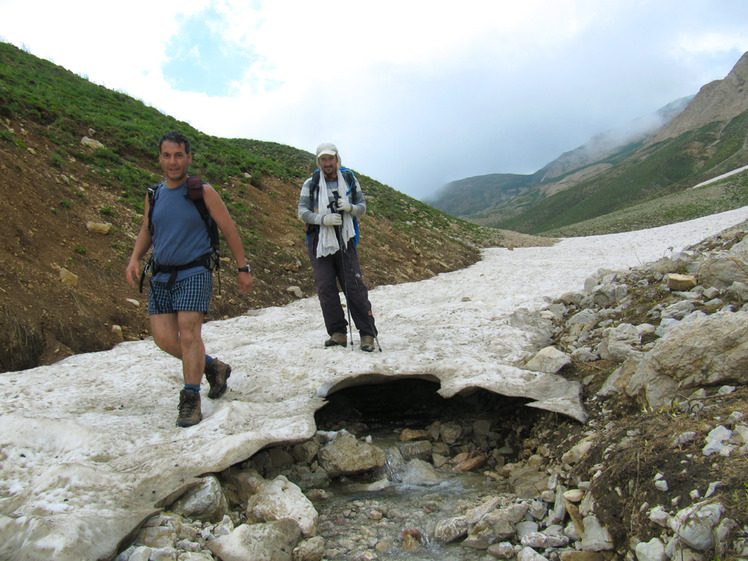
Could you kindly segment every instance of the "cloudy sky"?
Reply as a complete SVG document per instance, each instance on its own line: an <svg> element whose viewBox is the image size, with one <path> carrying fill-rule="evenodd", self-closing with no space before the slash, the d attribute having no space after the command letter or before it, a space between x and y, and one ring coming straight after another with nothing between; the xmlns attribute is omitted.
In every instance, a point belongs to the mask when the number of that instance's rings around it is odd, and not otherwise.
<svg viewBox="0 0 748 561"><path fill-rule="evenodd" d="M695 93L707 82L724 77L748 48L748 0L513 0L463 0L454 3L441 0L331 0L321 3L304 0L185 0L175 3L139 0L126 2L26 0L0 0L0 38L109 88L125 92L209 134L274 141L312 152L321 141L336 142L345 164L420 200L451 180L489 173L531 173L600 132L621 128L673 101Z"/></svg>

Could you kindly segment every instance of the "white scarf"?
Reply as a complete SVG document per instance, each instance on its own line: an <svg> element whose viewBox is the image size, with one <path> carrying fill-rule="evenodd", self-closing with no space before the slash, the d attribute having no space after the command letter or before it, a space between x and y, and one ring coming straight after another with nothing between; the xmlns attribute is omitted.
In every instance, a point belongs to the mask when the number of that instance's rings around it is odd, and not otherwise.
<svg viewBox="0 0 748 561"><path fill-rule="evenodd" d="M320 225L319 236L317 247L317 257L322 257L336 253L340 248L338 237L334 228L336 227ZM328 203L333 193L325 181L324 174L320 173L320 180L318 192L318 212L322 217L331 213ZM343 221L341 226L342 230L342 237L346 245L351 238L355 236L355 230L350 212L342 212ZM339 168L337 172L338 191L340 199L348 200L347 192L348 186Z"/></svg>

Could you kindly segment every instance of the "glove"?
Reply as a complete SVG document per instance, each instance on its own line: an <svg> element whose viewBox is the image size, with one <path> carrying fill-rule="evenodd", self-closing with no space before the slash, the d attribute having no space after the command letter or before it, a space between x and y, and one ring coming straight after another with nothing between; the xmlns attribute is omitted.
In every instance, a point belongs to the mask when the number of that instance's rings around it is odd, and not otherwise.
<svg viewBox="0 0 748 561"><path fill-rule="evenodd" d="M322 217L322 225L327 226L338 226L342 224L342 216L336 212L331 214L327 214Z"/></svg>
<svg viewBox="0 0 748 561"><path fill-rule="evenodd" d="M350 212L352 208L352 207L351 203L346 199L342 199L342 198L338 200L337 205L338 210L346 212Z"/></svg>

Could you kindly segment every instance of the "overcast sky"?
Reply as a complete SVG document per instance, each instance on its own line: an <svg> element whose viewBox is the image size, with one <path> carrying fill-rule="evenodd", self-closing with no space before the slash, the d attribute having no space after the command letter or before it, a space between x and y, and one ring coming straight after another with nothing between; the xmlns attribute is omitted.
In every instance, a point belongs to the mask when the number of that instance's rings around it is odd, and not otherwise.
<svg viewBox="0 0 748 561"><path fill-rule="evenodd" d="M725 76L748 48L748 0L512 0L460 0L400 0L312 2L308 0L208 0L103 2L98 1L0 0L0 38L98 83L133 96L211 135L275 141L311 152L324 140L337 143L344 164L420 200L451 180L490 173L531 173L598 133L623 127L679 98L697 93L702 85Z"/></svg>

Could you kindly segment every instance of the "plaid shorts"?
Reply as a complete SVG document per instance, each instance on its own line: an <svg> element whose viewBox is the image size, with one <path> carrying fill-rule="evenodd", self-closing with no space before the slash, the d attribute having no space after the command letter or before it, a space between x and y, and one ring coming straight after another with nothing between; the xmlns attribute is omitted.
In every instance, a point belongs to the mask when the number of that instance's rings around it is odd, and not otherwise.
<svg viewBox="0 0 748 561"><path fill-rule="evenodd" d="M148 315L176 313L178 311L199 311L207 314L212 294L213 282L212 270L205 270L175 282L171 289L167 290L167 283L152 281L150 285L148 307Z"/></svg>

